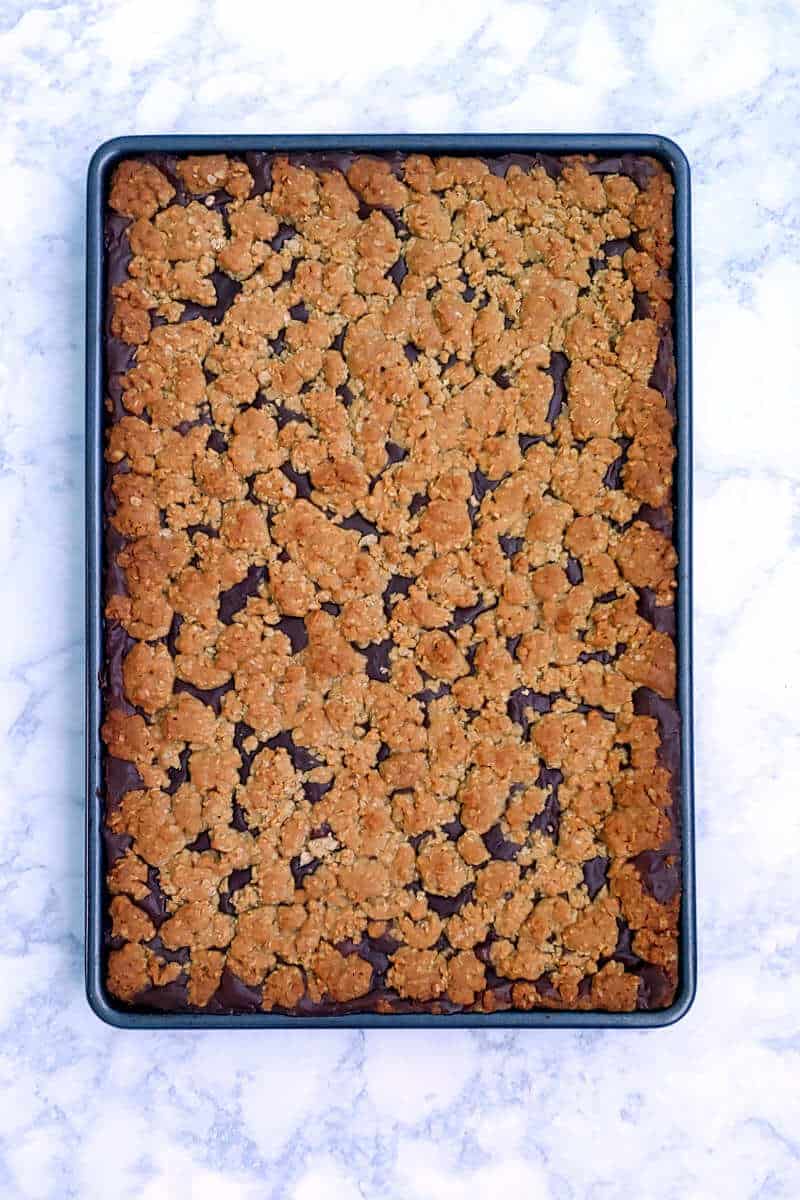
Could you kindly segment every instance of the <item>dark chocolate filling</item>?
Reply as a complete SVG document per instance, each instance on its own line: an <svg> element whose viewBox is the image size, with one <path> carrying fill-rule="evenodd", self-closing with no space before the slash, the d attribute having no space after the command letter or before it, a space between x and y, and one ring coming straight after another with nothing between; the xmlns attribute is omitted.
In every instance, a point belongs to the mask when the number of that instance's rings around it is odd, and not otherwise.
<svg viewBox="0 0 800 1200"><path fill-rule="evenodd" d="M225 624L231 624L234 616L244 608L249 597L259 595L261 586L267 577L267 568L260 566L250 566L245 579L219 594L219 618Z"/></svg>
<svg viewBox="0 0 800 1200"><path fill-rule="evenodd" d="M642 853L633 860L648 892L663 904L674 898L680 885L677 833L677 786L680 761L679 720L676 705L641 687L634 695L635 712L655 716L662 732L661 760L671 774L676 799L672 813L675 836L667 848ZM426 1007L400 998L386 984L389 957L400 944L387 935L338 945L342 953L357 953L372 964L374 973L370 995L346 1005L300 1001L297 1013L356 1012L385 1001L398 1013ZM622 921L614 958L640 977L638 1008L661 1007L672 991L662 969L644 962L631 951L632 933ZM110 621L106 628L106 663L102 682L106 706L135 712L124 696L121 665L133 642L119 625ZM135 351L110 334L110 308L107 304L105 354L111 421L124 415L120 379L135 361ZM218 1013L260 1010L262 989L247 986L226 967L216 994L204 1011ZM108 214L105 233L108 289L126 280L130 258L126 219ZM217 325L240 293L242 284L216 269L210 277L217 293L214 305L185 304L181 321L201 317ZM133 764L104 754L105 803L113 809L127 792L144 786ZM267 579L267 567L251 567L244 579L220 595L219 618L228 625ZM549 792L543 809L530 826L558 839L560 771L543 767L535 783ZM186 974L167 986L146 990L136 1007L160 1011L189 1009ZM674 412L675 373L671 331L662 334L650 385L661 392ZM591 174L627 174L643 189L655 170L648 161L626 154L589 164ZM508 714L528 737L532 713L550 712L553 697L519 689L509 698ZM105 596L127 594L124 573L116 559L126 541L109 526L106 532ZM485 159L494 175L504 176L510 166L541 165L551 178L559 177L563 162L554 156L509 154ZM568 358L554 351L548 369L554 384L547 420L554 425L565 404ZM638 612L657 629L675 636L675 608L657 606L651 589L641 589ZM155 868L148 868L148 896L138 903L158 927L167 918L166 900ZM283 732L265 744L286 749L296 769L305 773L325 764ZM244 156L254 180L252 196L270 191L273 154L249 153ZM391 638L362 650L371 679L387 679ZM520 849L496 825L482 837L494 859L512 860ZM609 860L600 856L583 864L584 881L592 899L606 885ZM148 155L176 188L175 203L191 201L177 172L175 155ZM473 884L454 897L428 896L429 908L443 916L456 912L475 895ZM356 154L335 152L292 156L310 165L347 169ZM223 697L233 684L205 691L178 679L174 691L187 691L220 713ZM277 626L289 639L296 654L308 643L303 620L283 617ZM486 977L498 1008L511 1006L511 985L490 967ZM248 754L242 746L254 730L239 722L233 740L242 758L241 777L245 782L258 747ZM397 596L407 596L413 579L393 575L382 596L387 617ZM233 871L219 902L224 911L234 911L230 898L250 881L251 871ZM481 602L454 611L451 630L471 622L494 606ZM167 792L173 792L188 779L189 749L168 772ZM671 536L671 512L644 508L636 515ZM280 469L294 483L299 497L312 497L311 477L286 464ZM111 863L131 845L131 839L104 831L107 859ZM475 471L472 491L478 504L500 483ZM621 456L607 469L605 486L618 488L627 446L621 438ZM381 536L373 524L356 513L340 523L365 535ZM305 794L313 804L329 791L333 783L302 782ZM501 534L499 544L509 558L524 550L524 539ZM616 239L601 247L605 258L624 254L636 241ZM149 946L168 961L186 963L189 951L168 952L156 937ZM283 405L275 413L279 427L308 418ZM402 255L386 274L399 289L408 271ZM220 455L229 448L225 434L212 428L207 446ZM559 1000L549 975L534 981L543 999ZM389 465L402 462L408 451L389 440L385 446ZM279 252L297 231L283 224L271 244ZM450 690L446 685L437 690L427 687L417 696L425 707ZM164 642L174 657L181 619L177 614ZM638 318L650 315L649 297L636 292L633 307ZM292 871L298 884L318 866L315 859L302 867L293 859ZM116 510L109 484L114 472L128 469L125 464L107 470L106 514ZM572 585L582 582L581 563L570 557L566 570ZM243 832L248 829L244 812L234 800L232 825ZM399 235L408 233L398 212L381 208ZM227 192L213 192L213 206L226 220ZM309 311L302 301L289 310L293 321L307 322ZM449 838L461 837L464 826L456 818L442 827ZM200 854L210 849L209 835L203 832L189 848ZM430 501L424 492L411 499L412 517ZM608 651L583 654L581 660L613 661ZM502 367L494 376L499 388L511 386L510 377ZM519 439L523 452L542 437L522 434ZM477 953L488 964L493 932ZM286 342L280 335L271 342L274 354L284 353ZM194 525L188 532L216 536L216 529ZM354 400L346 385L336 391L347 406ZM405 355L412 364L418 359L418 348L408 343ZM464 297L471 301L477 293L464 276ZM404 155L386 156L398 174ZM435 1007L444 1013L459 1010L446 1000ZM344 350L344 329L333 342L335 350ZM508 639L509 652L515 655L519 637ZM581 982L580 995L590 994L589 979ZM361 202L362 217L377 208ZM211 422L206 411L192 425ZM326 611L338 613L339 605L325 604ZM284 275L291 279L296 263ZM597 259L596 270L607 264Z"/></svg>
<svg viewBox="0 0 800 1200"><path fill-rule="evenodd" d="M566 401L567 395L565 376L569 366L569 360L562 352L554 351L551 355L550 363L546 371L553 380L553 391L547 415L547 420L549 424L553 425L557 419Z"/></svg>

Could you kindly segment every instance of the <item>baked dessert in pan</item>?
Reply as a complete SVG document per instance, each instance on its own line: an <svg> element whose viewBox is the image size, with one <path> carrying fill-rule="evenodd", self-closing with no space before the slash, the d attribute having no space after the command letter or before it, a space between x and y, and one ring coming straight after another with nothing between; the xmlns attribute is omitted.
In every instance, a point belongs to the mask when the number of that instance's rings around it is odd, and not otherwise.
<svg viewBox="0 0 800 1200"><path fill-rule="evenodd" d="M109 907L107 985L113 997L140 1010L317 1014L553 1009L627 1011L668 1007L676 993L680 863L672 486L675 370L671 331L672 177L649 157L369 155L340 153L128 157L115 167L108 202L104 791Z"/></svg>

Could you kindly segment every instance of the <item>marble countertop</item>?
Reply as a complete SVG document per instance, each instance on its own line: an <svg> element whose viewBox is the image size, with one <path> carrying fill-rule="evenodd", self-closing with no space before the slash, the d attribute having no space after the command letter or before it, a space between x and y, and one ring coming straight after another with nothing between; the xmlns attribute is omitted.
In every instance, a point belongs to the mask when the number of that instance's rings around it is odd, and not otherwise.
<svg viewBox="0 0 800 1200"><path fill-rule="evenodd" d="M800 1193L798 793L800 789L800 418L798 414L800 253L800 10L780 0L658 0L654 3L407 0L403 6L310 0L295 13L255 0L114 0L110 2L5 0L0 6L1 166L0 263L5 301L0 346L0 516L4 565L0 578L0 787L3 919L0 925L0 1194L10 1199L165 1200L179 1194L193 1200L454 1200L486 1193L557 1200L725 1196L727 1200L794 1200ZM525 131L660 131L683 145L695 173L696 667L700 990L691 1013L664 1031L126 1033L102 1026L85 1003L82 978L83 866L82 661L83 619L83 330L84 179L90 152L111 135L148 132Z"/></svg>

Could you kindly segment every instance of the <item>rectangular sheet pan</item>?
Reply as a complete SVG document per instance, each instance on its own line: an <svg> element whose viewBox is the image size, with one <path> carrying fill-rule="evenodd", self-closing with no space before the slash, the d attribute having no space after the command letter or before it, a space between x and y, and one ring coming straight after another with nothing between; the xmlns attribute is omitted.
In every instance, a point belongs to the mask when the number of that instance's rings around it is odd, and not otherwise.
<svg viewBox="0 0 800 1200"><path fill-rule="evenodd" d="M100 145L89 165L87 203L86 396L86 753L87 781L86 936L86 989L90 1006L103 1021L120 1028L155 1029L346 1027L374 1028L431 1027L581 1028L626 1027L651 1028L672 1024L689 1011L696 989L696 947L693 810L691 540L692 490L690 170L684 154L675 143L661 136L629 134L383 135L184 136L121 137ZM679 557L677 602L678 704L682 718L682 740L680 813L682 845L682 900L679 942L679 986L675 1001L668 1009L627 1013L539 1011L456 1014L451 1016L354 1014L305 1018L263 1013L224 1015L142 1013L118 1007L105 989L103 932L107 900L101 828L101 693L99 679L102 663L103 405L104 397L103 326L105 297L104 212L110 175L120 158L145 153L242 153L255 150L293 153L348 150L375 153L395 151L437 154L593 153L605 157L628 153L657 157L670 169L675 187L674 330L677 376L677 454L674 492L675 542Z"/></svg>

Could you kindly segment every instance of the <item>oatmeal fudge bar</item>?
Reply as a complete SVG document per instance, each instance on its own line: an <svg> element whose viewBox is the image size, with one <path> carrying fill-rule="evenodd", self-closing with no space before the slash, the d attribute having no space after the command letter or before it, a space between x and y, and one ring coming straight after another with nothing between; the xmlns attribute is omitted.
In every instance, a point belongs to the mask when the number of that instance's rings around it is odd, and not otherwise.
<svg viewBox="0 0 800 1200"><path fill-rule="evenodd" d="M304 1014L490 1011L505 1009L651 1010L670 1005L677 985L679 720L675 702L675 554L671 534L675 370L671 334L672 179L656 159L509 155L505 158L260 154L139 157L120 162L112 178L107 217L104 762L105 843L108 867L107 987L117 1001L143 1009Z"/></svg>

